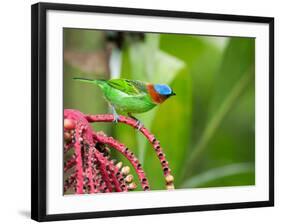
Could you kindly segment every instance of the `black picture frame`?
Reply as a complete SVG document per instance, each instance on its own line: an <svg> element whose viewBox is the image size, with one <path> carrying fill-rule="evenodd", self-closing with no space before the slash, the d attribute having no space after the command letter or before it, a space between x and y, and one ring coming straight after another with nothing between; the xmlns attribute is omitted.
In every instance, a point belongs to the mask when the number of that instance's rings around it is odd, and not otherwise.
<svg viewBox="0 0 281 224"><path fill-rule="evenodd" d="M229 209L246 208L274 206L274 18L268 17L263 17L219 14L172 11L130 8L109 7L82 5L66 4L44 3L32 4L32 15L31 19L32 31L31 57L32 61L31 70L32 74L31 93L32 99L31 112L32 141L31 168L31 218L37 221L46 221L78 219L106 217L124 216L154 214L199 211ZM92 212L78 213L58 214L50 215L46 214L46 123L46 43L46 14L48 10L57 10L81 12L95 12L116 14L161 17L187 18L211 20L230 21L249 22L269 24L269 121L269 200L263 201L236 203L214 204L190 206L167 207L157 208Z"/></svg>

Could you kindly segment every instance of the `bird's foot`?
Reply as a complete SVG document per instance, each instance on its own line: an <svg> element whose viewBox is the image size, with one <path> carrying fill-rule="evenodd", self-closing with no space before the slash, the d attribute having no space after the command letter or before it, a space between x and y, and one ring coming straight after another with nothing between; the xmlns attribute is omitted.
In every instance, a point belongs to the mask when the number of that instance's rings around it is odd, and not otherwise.
<svg viewBox="0 0 281 224"><path fill-rule="evenodd" d="M130 113L128 113L128 116L136 121L136 125L135 125L137 128L139 130L145 126L140 122L142 121L139 120Z"/></svg>
<svg viewBox="0 0 281 224"><path fill-rule="evenodd" d="M119 115L117 113L113 113L114 118L113 122L116 123L118 123L119 119Z"/></svg>
<svg viewBox="0 0 281 224"><path fill-rule="evenodd" d="M114 106L112 104L111 107L114 118L113 122L116 123L118 123L119 119L119 116Z"/></svg>
<svg viewBox="0 0 281 224"><path fill-rule="evenodd" d="M138 120L135 121L137 121L136 124L137 129L139 130L145 126Z"/></svg>

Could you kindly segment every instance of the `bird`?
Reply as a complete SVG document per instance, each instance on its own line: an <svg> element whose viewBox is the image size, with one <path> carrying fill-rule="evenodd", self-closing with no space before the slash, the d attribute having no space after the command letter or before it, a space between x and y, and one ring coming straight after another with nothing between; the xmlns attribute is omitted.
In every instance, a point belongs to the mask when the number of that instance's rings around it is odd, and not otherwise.
<svg viewBox="0 0 281 224"><path fill-rule="evenodd" d="M98 79L93 79L74 77L73 79L77 81L95 84L100 87L106 100L109 104L111 106L114 117L114 122L118 123L119 116L117 112L126 113L132 118L138 122L139 128L142 126L141 122L135 117L132 114L144 113L152 109L156 106L164 102L172 96L176 95L176 94L169 85L163 84L154 84L142 81L137 80L123 79L124 78L106 80Z"/></svg>

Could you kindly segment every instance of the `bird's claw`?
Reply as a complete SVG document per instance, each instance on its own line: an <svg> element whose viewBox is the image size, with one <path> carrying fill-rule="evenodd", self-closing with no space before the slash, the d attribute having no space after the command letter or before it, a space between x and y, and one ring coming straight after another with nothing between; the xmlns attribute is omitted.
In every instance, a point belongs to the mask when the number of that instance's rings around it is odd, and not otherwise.
<svg viewBox="0 0 281 224"><path fill-rule="evenodd" d="M114 120L113 121L114 123L118 123L119 119L119 116L117 114L113 114L114 116Z"/></svg>
<svg viewBox="0 0 281 224"><path fill-rule="evenodd" d="M138 120L137 119L136 126L138 130L139 130L145 126Z"/></svg>
<svg viewBox="0 0 281 224"><path fill-rule="evenodd" d="M135 117L131 115L133 114L129 113L128 112L128 116L136 121L135 128L136 126L138 130L139 130L144 127L145 126L141 123L142 122Z"/></svg>
<svg viewBox="0 0 281 224"><path fill-rule="evenodd" d="M117 124L119 120L119 116L114 107L114 106L111 105L111 107L114 118L113 122Z"/></svg>

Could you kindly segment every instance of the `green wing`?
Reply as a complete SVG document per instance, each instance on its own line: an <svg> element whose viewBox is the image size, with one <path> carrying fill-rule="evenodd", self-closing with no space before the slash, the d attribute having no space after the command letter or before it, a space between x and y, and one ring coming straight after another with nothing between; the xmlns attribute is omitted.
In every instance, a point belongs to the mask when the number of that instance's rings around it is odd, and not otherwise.
<svg viewBox="0 0 281 224"><path fill-rule="evenodd" d="M135 80L121 79L112 79L107 81L108 85L109 85L113 88L117 89L129 95L137 95L147 93L146 84L143 82Z"/></svg>

